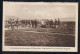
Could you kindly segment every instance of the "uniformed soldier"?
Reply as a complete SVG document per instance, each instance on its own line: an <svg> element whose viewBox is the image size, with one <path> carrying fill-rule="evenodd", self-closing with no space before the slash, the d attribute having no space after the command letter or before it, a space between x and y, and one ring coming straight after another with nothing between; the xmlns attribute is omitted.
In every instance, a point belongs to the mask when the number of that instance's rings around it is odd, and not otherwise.
<svg viewBox="0 0 80 54"><path fill-rule="evenodd" d="M11 21L11 29L14 30L14 24L15 26L14 20L13 18Z"/></svg>
<svg viewBox="0 0 80 54"><path fill-rule="evenodd" d="M57 28L57 20L55 18L54 27Z"/></svg>
<svg viewBox="0 0 80 54"><path fill-rule="evenodd" d="M11 23L12 19L10 18L8 21L8 29L11 28Z"/></svg>
<svg viewBox="0 0 80 54"><path fill-rule="evenodd" d="M31 22L31 27L34 27L34 24L32 19Z"/></svg>
<svg viewBox="0 0 80 54"><path fill-rule="evenodd" d="M46 22L46 26L48 29L49 25L49 20L47 18Z"/></svg>
<svg viewBox="0 0 80 54"><path fill-rule="evenodd" d="M41 25L42 23L42 27L44 27L45 23L43 19L42 18Z"/></svg>
<svg viewBox="0 0 80 54"><path fill-rule="evenodd" d="M60 21L59 17L58 20L58 26L61 24Z"/></svg>
<svg viewBox="0 0 80 54"><path fill-rule="evenodd" d="M53 20L51 18L50 23L50 27L53 27Z"/></svg>
<svg viewBox="0 0 80 54"><path fill-rule="evenodd" d="M16 26L18 30L19 23L19 20L17 18L16 22Z"/></svg>
<svg viewBox="0 0 80 54"><path fill-rule="evenodd" d="M25 25L26 23L26 28L28 24L28 20L26 20Z"/></svg>
<svg viewBox="0 0 80 54"><path fill-rule="evenodd" d="M35 18L34 25L36 29L37 27L37 20Z"/></svg>

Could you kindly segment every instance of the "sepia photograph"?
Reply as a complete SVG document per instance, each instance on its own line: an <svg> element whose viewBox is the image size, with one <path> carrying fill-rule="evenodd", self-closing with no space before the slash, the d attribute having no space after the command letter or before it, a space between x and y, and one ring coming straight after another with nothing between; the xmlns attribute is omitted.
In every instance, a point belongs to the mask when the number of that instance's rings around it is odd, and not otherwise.
<svg viewBox="0 0 80 54"><path fill-rule="evenodd" d="M3 42L2 40L3 44L3 51L50 51L54 52L59 51L59 52L62 51L74 52L76 51L77 53L78 39L78 3L67 3L63 2L65 3L57 2L12 2L4 1L3 4L3 37L2 35Z"/></svg>

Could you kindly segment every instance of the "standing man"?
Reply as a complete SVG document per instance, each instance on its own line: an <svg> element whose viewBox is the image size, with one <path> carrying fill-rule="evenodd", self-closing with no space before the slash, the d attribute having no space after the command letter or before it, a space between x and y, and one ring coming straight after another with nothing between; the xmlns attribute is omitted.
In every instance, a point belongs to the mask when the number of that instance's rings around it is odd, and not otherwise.
<svg viewBox="0 0 80 54"><path fill-rule="evenodd" d="M12 19L10 18L8 21L8 30L10 28L11 30L11 23Z"/></svg>
<svg viewBox="0 0 80 54"><path fill-rule="evenodd" d="M19 23L19 20L17 18L16 22L16 26L18 30Z"/></svg>
<svg viewBox="0 0 80 54"><path fill-rule="evenodd" d="M12 19L11 22L11 29L14 30L14 19Z"/></svg>
<svg viewBox="0 0 80 54"><path fill-rule="evenodd" d="M26 22L26 28L28 24L28 23L27 19Z"/></svg>
<svg viewBox="0 0 80 54"><path fill-rule="evenodd" d="M58 20L58 26L61 24L60 21L59 17Z"/></svg>
<svg viewBox="0 0 80 54"><path fill-rule="evenodd" d="M41 22L42 26L43 27L44 27L44 23L45 25L43 18Z"/></svg>
<svg viewBox="0 0 80 54"><path fill-rule="evenodd" d="M52 29L53 25L53 20L51 18L50 22L50 26Z"/></svg>
<svg viewBox="0 0 80 54"><path fill-rule="evenodd" d="M54 27L57 28L57 20L55 18Z"/></svg>
<svg viewBox="0 0 80 54"><path fill-rule="evenodd" d="M36 23L34 25L36 29L37 27L37 20L35 19L34 23Z"/></svg>
<svg viewBox="0 0 80 54"><path fill-rule="evenodd" d="M49 20L47 18L46 22L46 26L48 29L49 25Z"/></svg>
<svg viewBox="0 0 80 54"><path fill-rule="evenodd" d="M34 20L31 20L31 24L33 28L34 26Z"/></svg>

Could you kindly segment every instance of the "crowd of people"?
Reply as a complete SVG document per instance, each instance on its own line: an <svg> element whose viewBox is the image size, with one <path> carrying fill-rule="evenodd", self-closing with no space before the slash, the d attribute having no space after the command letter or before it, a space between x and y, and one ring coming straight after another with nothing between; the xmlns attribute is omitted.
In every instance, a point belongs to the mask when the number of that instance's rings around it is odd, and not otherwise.
<svg viewBox="0 0 80 54"><path fill-rule="evenodd" d="M7 28L12 28L10 29L14 30L16 26L17 30L19 27L30 27L35 28L39 27L46 28L55 28L59 27L59 26L61 23L59 18L54 20L54 22L51 18L51 20L47 19L37 20L38 19L30 20L18 20L20 19L15 20L10 18L10 19L5 21L6 25L4 26Z"/></svg>

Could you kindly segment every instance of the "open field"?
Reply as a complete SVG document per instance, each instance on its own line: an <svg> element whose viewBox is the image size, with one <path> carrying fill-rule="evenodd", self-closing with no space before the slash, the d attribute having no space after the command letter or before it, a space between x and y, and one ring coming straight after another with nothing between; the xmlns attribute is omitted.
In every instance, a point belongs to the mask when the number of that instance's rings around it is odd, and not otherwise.
<svg viewBox="0 0 80 54"><path fill-rule="evenodd" d="M63 24L58 28L40 28L42 27L32 28L19 29L17 30L18 29L12 30L5 30L5 45L8 46L48 46L63 47L74 47L75 45L75 31L74 27L75 28L73 23L71 27L71 24L69 23L68 25L70 24L70 28L69 26L63 26L65 24Z"/></svg>
<svg viewBox="0 0 80 54"><path fill-rule="evenodd" d="M35 33L35 34L32 32L26 32L18 31L14 30L16 31L6 31L6 35L5 40L6 45L13 46L74 46L74 41L75 43L74 38L75 40L74 36L66 35L61 35L53 34L39 33Z"/></svg>
<svg viewBox="0 0 80 54"><path fill-rule="evenodd" d="M64 29L64 30L57 28L58 29L52 28L26 28L26 29L12 30L6 30L5 33L5 45L10 46L55 46L59 47L57 46L61 47L59 46L66 47L74 47L75 45L75 36L74 32L71 32L71 33ZM61 33L59 34L54 34L56 33ZM68 34L72 34L73 35L68 35ZM47 32L49 33L46 33Z"/></svg>

